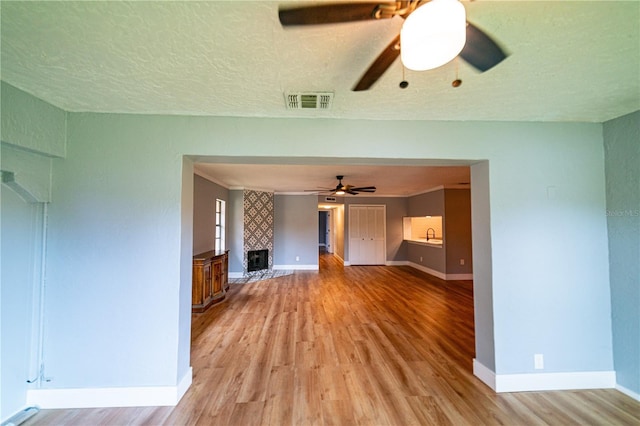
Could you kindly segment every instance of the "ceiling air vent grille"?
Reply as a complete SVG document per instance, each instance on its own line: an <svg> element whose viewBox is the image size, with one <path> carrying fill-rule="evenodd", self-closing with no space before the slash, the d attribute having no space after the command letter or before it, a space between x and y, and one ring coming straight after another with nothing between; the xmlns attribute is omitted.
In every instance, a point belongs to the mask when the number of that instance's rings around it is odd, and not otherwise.
<svg viewBox="0 0 640 426"><path fill-rule="evenodd" d="M289 93L285 94L286 103L288 109L330 109L333 99L333 93L325 92L305 92L303 93Z"/></svg>

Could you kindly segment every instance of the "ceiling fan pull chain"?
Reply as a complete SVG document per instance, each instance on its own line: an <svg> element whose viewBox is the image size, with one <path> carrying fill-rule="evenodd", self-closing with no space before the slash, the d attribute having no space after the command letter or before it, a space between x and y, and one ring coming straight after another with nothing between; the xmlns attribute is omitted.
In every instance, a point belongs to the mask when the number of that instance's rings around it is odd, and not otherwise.
<svg viewBox="0 0 640 426"><path fill-rule="evenodd" d="M400 82L399 87L403 89L407 88L409 84L405 79L405 69L404 65L401 65L402 69L402 81Z"/></svg>
<svg viewBox="0 0 640 426"><path fill-rule="evenodd" d="M452 83L452 86L455 88L459 87L462 83L462 81L463 80L459 79L459 57L457 57L454 59L455 63L455 79Z"/></svg>

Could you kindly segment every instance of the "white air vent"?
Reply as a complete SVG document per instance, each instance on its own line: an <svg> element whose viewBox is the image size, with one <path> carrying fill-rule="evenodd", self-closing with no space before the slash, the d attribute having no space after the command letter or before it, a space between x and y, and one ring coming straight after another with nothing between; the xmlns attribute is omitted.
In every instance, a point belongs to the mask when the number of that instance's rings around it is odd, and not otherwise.
<svg viewBox="0 0 640 426"><path fill-rule="evenodd" d="M325 201L328 202L336 202L336 198L334 197L325 197Z"/></svg>
<svg viewBox="0 0 640 426"><path fill-rule="evenodd" d="M334 94L329 92L304 92L300 93L285 93L285 101L288 109L330 109L333 99Z"/></svg>

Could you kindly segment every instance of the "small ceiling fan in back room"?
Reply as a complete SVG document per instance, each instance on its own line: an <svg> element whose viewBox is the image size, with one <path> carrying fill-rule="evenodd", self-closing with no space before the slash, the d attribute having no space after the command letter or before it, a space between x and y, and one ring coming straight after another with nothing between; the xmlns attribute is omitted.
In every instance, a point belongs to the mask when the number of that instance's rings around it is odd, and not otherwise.
<svg viewBox="0 0 640 426"><path fill-rule="evenodd" d="M357 187L350 185L345 185L341 182L344 177L345 176L339 175L335 177L339 182L335 188L321 188L313 190L305 190L308 192L313 192L324 193L334 195L346 195L344 194L357 195L362 192L371 193L376 191L376 186Z"/></svg>
<svg viewBox="0 0 640 426"><path fill-rule="evenodd" d="M279 18L283 27L342 23L357 21L390 19L398 15L405 20L400 33L393 39L365 72L352 90L361 91L370 89L400 55L404 67L411 70L422 71L439 67L459 56L473 67L482 72L489 70L505 59L507 55L485 32L466 20L465 7L457 0L412 0L392 2L362 2L326 4L279 9ZM455 88L462 82L456 78L452 84ZM399 86L405 88L409 84L404 81Z"/></svg>

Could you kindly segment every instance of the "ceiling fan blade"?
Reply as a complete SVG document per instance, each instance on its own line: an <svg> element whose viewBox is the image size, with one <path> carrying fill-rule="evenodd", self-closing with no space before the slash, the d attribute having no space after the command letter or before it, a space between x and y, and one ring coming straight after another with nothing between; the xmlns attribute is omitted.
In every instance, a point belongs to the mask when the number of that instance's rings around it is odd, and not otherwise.
<svg viewBox="0 0 640 426"><path fill-rule="evenodd" d="M384 15L377 18L374 15L380 5L393 5L393 3L382 2L372 3L341 3L285 9L279 9L279 17L280 21L283 26L314 25L358 21L386 18Z"/></svg>
<svg viewBox="0 0 640 426"><path fill-rule="evenodd" d="M358 195L358 193L352 190L346 190L348 191L344 191L347 193L353 195Z"/></svg>
<svg viewBox="0 0 640 426"><path fill-rule="evenodd" d="M485 33L477 27L467 21L466 36L466 43L460 54L463 59L481 72L487 71L501 62L507 56L494 40L493 40Z"/></svg>
<svg viewBox="0 0 640 426"><path fill-rule="evenodd" d="M360 91L367 90L377 82L377 81L398 57L400 54L399 44L400 38L399 34L385 49L376 59L360 79L357 84L353 87L352 91Z"/></svg>
<svg viewBox="0 0 640 426"><path fill-rule="evenodd" d="M376 191L376 187L374 186L370 186L368 187L356 187L350 188L351 190L361 192L374 192Z"/></svg>

